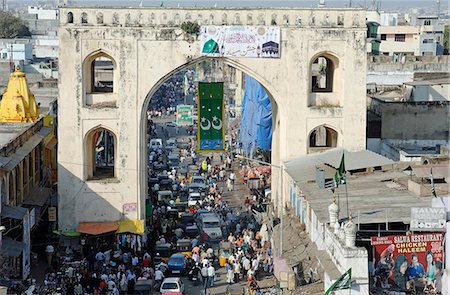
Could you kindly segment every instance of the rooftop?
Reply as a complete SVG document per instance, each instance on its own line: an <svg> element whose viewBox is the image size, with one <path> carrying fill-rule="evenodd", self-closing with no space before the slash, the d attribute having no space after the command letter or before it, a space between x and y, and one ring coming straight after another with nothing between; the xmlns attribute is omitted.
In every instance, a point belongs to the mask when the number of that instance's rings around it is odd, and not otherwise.
<svg viewBox="0 0 450 295"><path fill-rule="evenodd" d="M345 156L345 166L348 171L364 169L372 167L378 167L395 164L393 161L368 150L364 150L355 152L350 152L340 148L335 148L324 152L311 154L283 162L287 172L295 181L304 182L316 179L316 167L323 166L325 169L326 177L331 178L334 174L335 169L339 167L343 153Z"/></svg>
<svg viewBox="0 0 450 295"><path fill-rule="evenodd" d="M341 217L346 216L346 190L348 193L348 207L351 211L356 223L367 224L393 222L402 222L406 224L410 223L411 207L431 207L431 197L419 197L408 190L404 182L398 181L400 178L407 182L408 176L406 173L398 171L378 171L365 175L348 175L346 187L342 184L337 190L337 194L341 210ZM325 221L329 219L328 206L332 203L333 195L330 189L320 189L315 182L300 184L300 188L320 221Z"/></svg>
<svg viewBox="0 0 450 295"><path fill-rule="evenodd" d="M419 81L406 82L403 84L407 85L414 86L420 86L435 85L450 84L450 78L444 78L442 79L425 80Z"/></svg>
<svg viewBox="0 0 450 295"><path fill-rule="evenodd" d="M0 122L0 149L7 145L16 139L17 137L25 132L35 124L37 123L35 122L25 123L19 122L21 123L16 123Z"/></svg>

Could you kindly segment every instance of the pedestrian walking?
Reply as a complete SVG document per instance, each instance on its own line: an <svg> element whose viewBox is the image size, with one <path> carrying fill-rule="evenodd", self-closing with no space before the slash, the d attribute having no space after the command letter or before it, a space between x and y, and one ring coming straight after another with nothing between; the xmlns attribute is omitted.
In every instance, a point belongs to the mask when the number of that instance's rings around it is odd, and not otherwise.
<svg viewBox="0 0 450 295"><path fill-rule="evenodd" d="M208 276L208 286L209 288L213 287L214 283L215 275L215 270L213 266L211 265L213 264L209 264L209 266L207 270Z"/></svg>
<svg viewBox="0 0 450 295"><path fill-rule="evenodd" d="M206 291L208 284L207 285L208 281L208 267L204 265L203 266L201 270L201 273L203 285L203 289Z"/></svg>
<svg viewBox="0 0 450 295"><path fill-rule="evenodd" d="M46 254L47 262L49 267L53 266L52 265L52 260L54 253L54 247L50 244L48 245L47 245L45 250Z"/></svg>
<svg viewBox="0 0 450 295"><path fill-rule="evenodd" d="M234 273L233 266L229 263L227 262L225 267L227 274L227 283L230 284L234 283Z"/></svg>

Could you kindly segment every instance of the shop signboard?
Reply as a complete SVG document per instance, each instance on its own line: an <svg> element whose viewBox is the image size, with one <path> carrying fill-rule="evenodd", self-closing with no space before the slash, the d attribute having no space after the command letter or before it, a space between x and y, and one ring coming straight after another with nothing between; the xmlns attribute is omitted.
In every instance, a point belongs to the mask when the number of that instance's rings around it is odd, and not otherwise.
<svg viewBox="0 0 450 295"><path fill-rule="evenodd" d="M424 233L422 234L414 234L394 236L372 237L371 244L374 248L375 252L374 263L374 272L372 288L380 290L395 290L412 288L413 284L418 288L422 288L431 283L436 284L441 279L444 259L443 241L443 237L442 233Z"/></svg>
<svg viewBox="0 0 450 295"><path fill-rule="evenodd" d="M446 223L446 208L434 208L424 207L422 208L411 208L411 217L410 230L415 231L445 231Z"/></svg>
<svg viewBox="0 0 450 295"><path fill-rule="evenodd" d="M27 279L30 273L30 266L31 268L30 259L31 244L30 237L30 216L29 211L27 211L23 219L23 248L22 255L23 253L22 262L22 276L23 280Z"/></svg>
<svg viewBox="0 0 450 295"><path fill-rule="evenodd" d="M280 58L280 27L276 26L211 26L201 26L200 30L201 54L205 56L216 57L220 56L227 57L262 58Z"/></svg>
<svg viewBox="0 0 450 295"><path fill-rule="evenodd" d="M223 87L223 82L211 83L200 82L198 88L199 97L198 104L198 130L197 134L198 150L203 152L210 151L224 151L225 146L224 135L224 110Z"/></svg>
<svg viewBox="0 0 450 295"><path fill-rule="evenodd" d="M135 202L130 202L132 203L127 203L123 204L123 211L124 213L137 212L137 203Z"/></svg>
<svg viewBox="0 0 450 295"><path fill-rule="evenodd" d="M57 220L56 215L56 207L49 207L48 210L48 220L51 222L53 222Z"/></svg>
<svg viewBox="0 0 450 295"><path fill-rule="evenodd" d="M177 108L176 120L176 124L179 126L189 126L193 125L193 105L178 105Z"/></svg>

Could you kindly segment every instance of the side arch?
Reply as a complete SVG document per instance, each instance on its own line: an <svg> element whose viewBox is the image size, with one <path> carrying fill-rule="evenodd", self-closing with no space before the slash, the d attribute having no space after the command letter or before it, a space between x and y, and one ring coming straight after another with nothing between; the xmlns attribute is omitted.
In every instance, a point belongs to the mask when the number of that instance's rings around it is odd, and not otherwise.
<svg viewBox="0 0 450 295"><path fill-rule="evenodd" d="M342 131L335 127L331 125L327 124L322 124L317 126L316 126L309 131L307 136L308 144L308 151L307 149L308 154L322 151L337 147L342 146L342 137L343 139Z"/></svg>
<svg viewBox="0 0 450 295"><path fill-rule="evenodd" d="M99 49L92 52L84 58L82 65L83 87L83 106L87 106L106 102L115 104L116 100L116 95L118 92L118 84L119 79L116 60L110 53L103 49ZM97 60L102 58L105 59L105 66L95 64ZM104 86L95 85L102 79L106 80ZM111 61L112 69L111 69L106 60ZM96 70L99 69L100 71L97 76Z"/></svg>
<svg viewBox="0 0 450 295"><path fill-rule="evenodd" d="M110 179L118 179L119 175L118 174L117 164L118 158L118 140L117 133L114 129L104 125L100 124L92 128L86 132L83 136L83 163L84 171L83 175L85 181L93 180ZM97 133L105 130L105 137L108 137L108 134L112 135L113 141L112 156L110 153L105 162L105 167L113 167L110 169L105 169L104 175L96 174L96 158L95 160L96 152L95 150L97 142L101 139L95 137ZM104 143L105 145L104 149L106 150L108 144L112 144L110 142L108 143Z"/></svg>

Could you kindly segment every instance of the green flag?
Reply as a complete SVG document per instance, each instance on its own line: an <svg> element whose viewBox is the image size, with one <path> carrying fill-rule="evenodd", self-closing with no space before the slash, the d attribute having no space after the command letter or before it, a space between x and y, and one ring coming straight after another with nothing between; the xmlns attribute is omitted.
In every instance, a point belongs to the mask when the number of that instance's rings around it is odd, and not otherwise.
<svg viewBox="0 0 450 295"><path fill-rule="evenodd" d="M225 147L224 136L224 111L223 88L223 82L211 83L199 82L198 89L199 94L198 107L198 151L223 151Z"/></svg>
<svg viewBox="0 0 450 295"><path fill-rule="evenodd" d="M337 188L339 184L339 177L338 170L336 170L333 181L334 181L334 187Z"/></svg>
<svg viewBox="0 0 450 295"><path fill-rule="evenodd" d="M339 176L341 185L346 183L346 173L344 157L344 152L343 152L340 164L338 171Z"/></svg>
<svg viewBox="0 0 450 295"><path fill-rule="evenodd" d="M324 294L324 295L328 295L333 291L352 288L351 287L351 279L352 273L351 268L346 272L333 283Z"/></svg>

